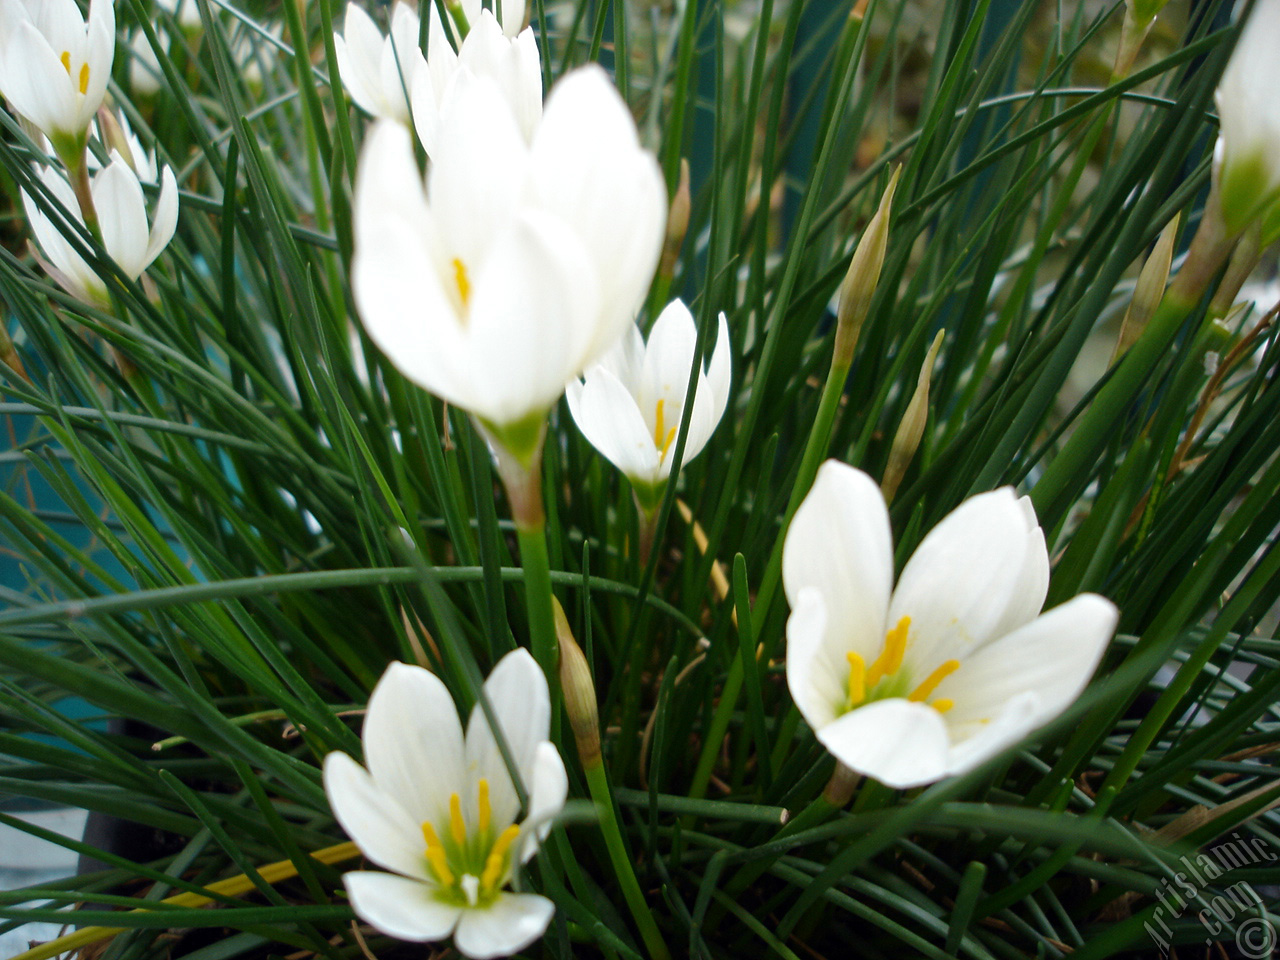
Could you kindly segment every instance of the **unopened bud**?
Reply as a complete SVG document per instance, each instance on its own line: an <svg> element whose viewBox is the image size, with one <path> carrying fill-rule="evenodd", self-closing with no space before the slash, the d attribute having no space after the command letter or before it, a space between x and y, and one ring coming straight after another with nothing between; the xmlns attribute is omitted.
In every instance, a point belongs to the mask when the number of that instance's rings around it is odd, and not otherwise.
<svg viewBox="0 0 1280 960"><path fill-rule="evenodd" d="M589 770L601 765L602 760L599 730L597 699L591 672L585 656L573 636L567 618L559 601L553 598L555 625L560 651L559 673L565 708L576 742L583 768Z"/></svg>
<svg viewBox="0 0 1280 960"><path fill-rule="evenodd" d="M1164 295L1170 272L1174 247L1182 218L1180 212L1163 230L1152 252L1140 272L1131 301L1124 318L1113 356L1112 362L1129 349L1140 336L1157 309Z"/></svg>
<svg viewBox="0 0 1280 960"><path fill-rule="evenodd" d="M1254 221L1247 227L1233 250L1221 279L1211 301L1208 313L1210 317L1217 318L1225 317L1231 310L1239 293L1260 262L1263 250L1261 239L1264 224L1260 221Z"/></svg>
<svg viewBox="0 0 1280 960"><path fill-rule="evenodd" d="M894 170L875 214L867 225L853 254L849 268L840 290L837 315L837 328L832 366L848 367L851 363L857 343L881 274L887 248L892 200L901 171L901 165Z"/></svg>
<svg viewBox="0 0 1280 960"><path fill-rule="evenodd" d="M1280 239L1280 197L1268 209L1261 219L1260 242L1261 251L1265 251Z"/></svg>
<svg viewBox="0 0 1280 960"><path fill-rule="evenodd" d="M104 106L98 110L97 118L103 141L108 148L108 155L114 152L119 154L134 172L138 172L131 146L120 123L111 111Z"/></svg>
<svg viewBox="0 0 1280 960"><path fill-rule="evenodd" d="M659 276L669 279L674 276L675 266L688 229L691 211L690 170L688 159L681 159L679 180L675 194L672 199L667 220L667 228L658 271Z"/></svg>
<svg viewBox="0 0 1280 960"><path fill-rule="evenodd" d="M900 422L890 452L881 487L886 502L891 501L906 471L919 446L927 422L930 379L938 351L944 339L945 331L939 330L929 348L920 371L916 388Z"/></svg>

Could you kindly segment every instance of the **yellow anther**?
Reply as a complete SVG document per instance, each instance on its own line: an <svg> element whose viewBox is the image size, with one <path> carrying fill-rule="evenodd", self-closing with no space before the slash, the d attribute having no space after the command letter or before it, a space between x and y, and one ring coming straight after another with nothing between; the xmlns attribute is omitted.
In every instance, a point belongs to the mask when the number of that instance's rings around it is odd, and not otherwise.
<svg viewBox="0 0 1280 960"><path fill-rule="evenodd" d="M858 654L854 652L849 652L846 657L850 667L848 687L848 705L850 709L862 703L866 696L866 667L864 659Z"/></svg>
<svg viewBox="0 0 1280 960"><path fill-rule="evenodd" d="M950 699L942 698L932 702L930 705L940 713L945 713L954 707L954 702ZM986 720L981 722L990 722Z"/></svg>
<svg viewBox="0 0 1280 960"><path fill-rule="evenodd" d="M487 893L492 893L503 879L508 853L512 845L520 833L520 828L514 824L506 829L498 838L486 859L481 878L481 890Z"/></svg>
<svg viewBox="0 0 1280 960"><path fill-rule="evenodd" d="M464 307L468 305L471 292L471 285L467 268L461 259L455 257L452 261L455 283Z"/></svg>
<svg viewBox="0 0 1280 960"><path fill-rule="evenodd" d="M60 61L70 76L71 73L70 52L64 51L60 56Z"/></svg>
<svg viewBox="0 0 1280 960"><path fill-rule="evenodd" d="M89 65L86 63L81 66L79 73L79 91L82 95L87 93L89 78Z"/></svg>
<svg viewBox="0 0 1280 960"><path fill-rule="evenodd" d="M488 781L484 778L480 778L478 782L478 829L482 834L489 829L491 818L491 811Z"/></svg>
<svg viewBox="0 0 1280 960"><path fill-rule="evenodd" d="M446 853L434 829L429 821L423 821L422 830L427 846L425 855L429 865L435 875L438 882L445 886L451 886L454 881L454 876L448 865Z"/></svg>
<svg viewBox="0 0 1280 960"><path fill-rule="evenodd" d="M456 845L462 846L466 839L466 828L461 809L461 804L459 794L455 792L450 796L450 833Z"/></svg>
<svg viewBox="0 0 1280 960"><path fill-rule="evenodd" d="M660 451L665 452L665 445L663 441L663 436L665 432L665 420L664 415L665 399L659 399L656 406L655 416L654 441L655 445Z"/></svg>
<svg viewBox="0 0 1280 960"><path fill-rule="evenodd" d="M957 669L960 665L958 660L952 659L946 661L935 669L908 697L911 702L926 702L928 698L943 680Z"/></svg>
<svg viewBox="0 0 1280 960"><path fill-rule="evenodd" d="M865 683L868 688L874 687L884 677L894 675L901 667L905 652L910 624L910 616L905 616L887 633L883 650L868 670Z"/></svg>

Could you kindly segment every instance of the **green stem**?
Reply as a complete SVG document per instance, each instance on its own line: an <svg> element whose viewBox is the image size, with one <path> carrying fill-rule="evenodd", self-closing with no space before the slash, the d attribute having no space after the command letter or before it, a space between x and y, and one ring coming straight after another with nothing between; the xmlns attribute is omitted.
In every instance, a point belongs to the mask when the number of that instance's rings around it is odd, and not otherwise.
<svg viewBox="0 0 1280 960"><path fill-rule="evenodd" d="M669 960L670 955L636 878L630 856L625 848L616 816L609 784L603 761L585 768L590 795L597 806L601 831L613 866L622 888L624 898L652 960Z"/></svg>
<svg viewBox="0 0 1280 960"><path fill-rule="evenodd" d="M554 690L558 685L558 660L552 601L553 596L544 524L528 527L517 524L517 533L520 550L521 564L524 573L526 606L530 633L530 649L535 660L542 668Z"/></svg>
<svg viewBox="0 0 1280 960"><path fill-rule="evenodd" d="M763 624L780 578L782 552L789 523L811 486L817 471L828 450L836 413L850 367L850 363L833 361L824 386L815 420L809 435L778 537L775 543L756 597L753 618ZM744 676L744 668L739 654L732 662L719 702L706 736L688 795L697 799L704 796L714 764L740 694ZM772 652L767 645L764 653L766 661Z"/></svg>

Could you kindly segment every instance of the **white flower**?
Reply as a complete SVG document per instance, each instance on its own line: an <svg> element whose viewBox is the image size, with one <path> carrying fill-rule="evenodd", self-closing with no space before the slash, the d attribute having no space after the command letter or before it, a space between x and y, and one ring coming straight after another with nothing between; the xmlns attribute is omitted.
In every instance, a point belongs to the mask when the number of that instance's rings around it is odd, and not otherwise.
<svg viewBox="0 0 1280 960"><path fill-rule="evenodd" d="M152 97L162 89L164 74L157 54L143 31L137 30L129 41L129 75L131 92L136 96ZM155 28L158 42L163 46L168 47L168 33L158 26Z"/></svg>
<svg viewBox="0 0 1280 960"><path fill-rule="evenodd" d="M82 147L88 124L103 100L113 61L115 38L115 18L112 0L91 0L87 24L74 0L47 0L29 7L20 0L0 0L0 89L15 111L25 117L53 141L60 152Z"/></svg>
<svg viewBox="0 0 1280 960"><path fill-rule="evenodd" d="M425 186L415 163L410 137L401 125L384 121L375 126L364 149L357 177L352 277L355 300L368 333L407 378L475 416L504 448L526 463L535 450L546 414L573 377L617 343L633 319L652 278L662 242L667 203L664 184L655 159L640 148L631 115L601 69L587 66L568 75L555 87L531 144L526 144L513 114L493 81L477 76L456 86L457 106L447 113L440 149L430 165Z"/></svg>
<svg viewBox="0 0 1280 960"><path fill-rule="evenodd" d="M473 76L490 79L512 111L526 143L531 141L542 114L542 74L539 50L532 28L526 28L517 35L507 27L500 27L490 10L476 11L474 18L469 14L470 29L456 53L446 37L438 15L432 5L425 68L419 66L413 74L412 103L415 128L428 156L434 156L439 147L444 114L456 100L455 87Z"/></svg>
<svg viewBox="0 0 1280 960"><path fill-rule="evenodd" d="M1050 575L1044 539L1028 499L1020 499L1007 487L969 498L938 524L919 545L893 588L894 559L888 514L878 487L865 473L835 461L827 461L794 518L784 544L783 580L792 611L788 624L787 678L795 704L825 747L845 766L896 788L916 786L970 770L1058 715L1079 695L1095 668L1118 620L1115 606L1099 596L1085 593L1041 615Z"/></svg>
<svg viewBox="0 0 1280 960"><path fill-rule="evenodd" d="M192 31L202 29L202 21L198 7L197 0L156 0L158 6L174 16L178 24L183 30Z"/></svg>
<svg viewBox="0 0 1280 960"><path fill-rule="evenodd" d="M1280 195L1280 99L1275 95L1280 83L1280 4L1277 0L1260 0L1254 4L1218 86L1215 96L1219 114L1222 155L1219 182L1223 214L1230 232L1234 235Z"/></svg>
<svg viewBox="0 0 1280 960"><path fill-rule="evenodd" d="M393 8L390 32L384 37L363 9L352 2L347 5L343 34L334 36L338 67L347 92L360 108L372 116L409 123L408 91L412 89L413 75L423 61L418 46L420 23L418 16L406 2L397 2Z"/></svg>
<svg viewBox="0 0 1280 960"><path fill-rule="evenodd" d="M656 506L671 470L670 456L683 415L685 394L694 359L697 331L693 317L679 298L662 310L651 331L647 345L634 324L620 343L585 374L584 382L574 379L566 387L566 398L577 426L596 449L628 477L646 510ZM687 463L700 452L722 418L728 399L731 373L729 336L724 313L720 314L718 336L708 370L699 372L683 459Z"/></svg>
<svg viewBox="0 0 1280 960"><path fill-rule="evenodd" d="M176 226L179 200L176 181L171 169L165 166L161 175L161 187L152 224L148 231L145 201L138 177L117 152L109 164L93 177L91 190L105 251L129 279L136 280L171 240ZM88 303L104 307L111 303L106 282L78 253L53 220L48 217L31 197L24 192L23 200L33 233L57 282L72 295ZM42 182L69 214L83 222L72 188L53 168L45 168L39 173Z"/></svg>
<svg viewBox="0 0 1280 960"><path fill-rule="evenodd" d="M528 795L528 817L516 825L520 802L480 704L473 708L464 737L453 700L442 682L427 670L399 663L390 664L370 698L362 733L367 770L344 753L329 753L324 762L324 785L338 822L371 861L395 873L356 871L343 875L355 914L384 933L411 942L435 941L453 935L455 948L470 958L509 956L541 936L555 911L552 902L535 894L505 892L516 867L531 858L567 798L567 781L563 760L549 740L550 700L545 675L526 651L518 648L499 662L483 686Z"/></svg>

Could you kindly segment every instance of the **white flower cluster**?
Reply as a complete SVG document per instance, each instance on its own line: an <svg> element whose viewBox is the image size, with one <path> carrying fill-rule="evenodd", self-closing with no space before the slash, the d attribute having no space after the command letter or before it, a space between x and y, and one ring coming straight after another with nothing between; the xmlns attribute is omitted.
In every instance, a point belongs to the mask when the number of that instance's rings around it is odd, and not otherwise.
<svg viewBox="0 0 1280 960"><path fill-rule="evenodd" d="M73 0L0 0L0 91L13 110L48 139L63 168L41 164L35 173L48 194L37 199L23 191L23 202L48 273L70 294L99 308L111 305L107 278L84 259L52 214L87 227L107 255L129 280L136 280L171 240L178 220L178 191L173 171L166 166L159 174L160 190L149 229L142 183L155 183L156 171L127 129L119 145L108 143L110 162L90 178L91 155L87 149L90 126L102 103L111 71L115 45L115 14L112 0L91 0L87 22Z"/></svg>

